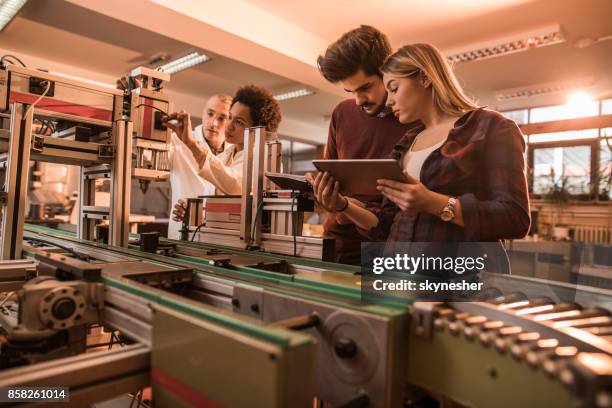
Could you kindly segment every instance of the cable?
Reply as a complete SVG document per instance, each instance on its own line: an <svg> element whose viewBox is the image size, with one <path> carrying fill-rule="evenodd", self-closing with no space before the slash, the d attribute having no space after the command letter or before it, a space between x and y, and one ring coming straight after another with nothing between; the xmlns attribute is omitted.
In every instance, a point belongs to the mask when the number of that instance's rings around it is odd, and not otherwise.
<svg viewBox="0 0 612 408"><path fill-rule="evenodd" d="M52 135L56 130L55 123L54 125L53 121L47 119L45 120L44 120L47 126L47 130L51 130Z"/></svg>
<svg viewBox="0 0 612 408"><path fill-rule="evenodd" d="M7 54L0 58L0 62L4 62L7 58L8 57L15 60L16 61L24 67L26 67L26 65L17 57L13 55ZM15 65L14 61L9 61L11 64Z"/></svg>
<svg viewBox="0 0 612 408"><path fill-rule="evenodd" d="M41 134L45 135L48 130L51 130L51 134L55 133L56 129L54 124L51 120L38 118L34 118L34 119L42 124L37 133L37 134Z"/></svg>
<svg viewBox="0 0 612 408"><path fill-rule="evenodd" d="M136 400L136 399L138 395L138 404L135 408L139 408L142 402L143 390L139 390L134 393L132 399L129 408L132 408L133 405Z"/></svg>
<svg viewBox="0 0 612 408"><path fill-rule="evenodd" d="M40 128L38 129L37 134L44 134L43 132L47 126L45 120L38 118L34 118L34 120L40 122L41 124Z"/></svg>
<svg viewBox="0 0 612 408"><path fill-rule="evenodd" d="M108 350L111 350L114 343L114 337L111 331L111 334Z"/></svg>
<svg viewBox="0 0 612 408"><path fill-rule="evenodd" d="M30 109L31 109L42 100L45 95L49 92L51 85L51 81L47 80L44 82L47 82L47 86L44 93L40 95L40 96L35 102L28 106L28 107L24 115L24 118L27 117L27 113L28 114Z"/></svg>
<svg viewBox="0 0 612 408"><path fill-rule="evenodd" d="M252 224L250 240L251 244L252 243L255 237L255 227L259 216L262 210L263 206L263 197L262 200L258 206L256 212L255 218Z"/></svg>
<svg viewBox="0 0 612 408"><path fill-rule="evenodd" d="M295 212L294 211L294 206L296 199L296 197L294 197L295 190L292 190L291 196L292 200L291 205L292 230L294 247L294 256L297 256L297 241L296 222L297 224L296 217L297 213Z"/></svg>
<svg viewBox="0 0 612 408"><path fill-rule="evenodd" d="M138 107L144 106L149 107L160 112L165 115L168 116L167 112L166 112L161 109L151 105L147 105L143 103L142 103L134 107L136 108L140 108Z"/></svg>
<svg viewBox="0 0 612 408"><path fill-rule="evenodd" d="M198 225L195 230L192 236L191 241L192 242L194 242L195 237L197 233L198 233L201 228L201 227L205 226L205 223L201 223L203 224Z"/></svg>

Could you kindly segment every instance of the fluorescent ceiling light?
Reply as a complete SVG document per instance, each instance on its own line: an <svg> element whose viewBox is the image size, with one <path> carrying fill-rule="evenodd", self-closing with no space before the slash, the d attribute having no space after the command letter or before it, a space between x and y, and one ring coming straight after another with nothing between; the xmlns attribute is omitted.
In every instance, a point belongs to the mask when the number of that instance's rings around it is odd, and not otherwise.
<svg viewBox="0 0 612 408"><path fill-rule="evenodd" d="M169 74L173 74L178 72L192 67L199 64L209 61L210 59L207 55L203 54L199 54L198 52L194 52L185 56L172 61L157 68L159 70L165 72Z"/></svg>
<svg viewBox="0 0 612 408"><path fill-rule="evenodd" d="M496 91L495 96L498 101L512 100L541 95L545 95L563 92L583 90L592 87L595 82L593 77L586 77L577 79L557 82L543 83L535 86L514 88Z"/></svg>
<svg viewBox="0 0 612 408"><path fill-rule="evenodd" d="M530 49L544 46L557 44L565 41L560 28L558 25L554 25L528 31L510 36L472 45L466 48L450 50L446 54L449 62L454 63L478 60L506 55Z"/></svg>
<svg viewBox="0 0 612 408"><path fill-rule="evenodd" d="M25 4L28 0L0 0L0 31L12 20L19 11Z"/></svg>
<svg viewBox="0 0 612 408"><path fill-rule="evenodd" d="M282 101L310 95L314 94L315 92L311 90L305 88L301 88L301 89L294 90L274 95L274 98L279 101Z"/></svg>

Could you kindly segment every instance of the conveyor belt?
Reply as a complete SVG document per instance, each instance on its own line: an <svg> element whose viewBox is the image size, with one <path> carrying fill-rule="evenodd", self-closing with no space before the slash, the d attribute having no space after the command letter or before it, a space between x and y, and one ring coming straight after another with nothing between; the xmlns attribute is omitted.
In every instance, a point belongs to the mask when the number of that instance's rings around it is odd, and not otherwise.
<svg viewBox="0 0 612 408"><path fill-rule="evenodd" d="M409 383L468 406L606 406L605 401L612 401L609 390L612 385L612 292L604 290L549 282L537 279L512 276L498 276L496 282L505 292L485 302L426 303L373 305L362 304L355 268L279 256L178 241L167 241L188 247L194 254L211 249L219 249L238 256L295 263L312 269L294 274L281 273L242 265L215 265L215 259L181 254L170 256L145 253L135 249L112 248L101 244L79 240L67 234L39 227L27 226L25 236L34 236L65 245L68 241L77 251L84 250L92 255L131 259L142 259L159 264L193 268L200 275L233 282L259 286L268 291L322 304L391 318L411 313L413 317L410 332L405 334L407 353L407 379Z"/></svg>
<svg viewBox="0 0 612 408"><path fill-rule="evenodd" d="M138 250L114 247L94 242L81 240L66 232L54 230L39 226L27 225L24 236L37 236L59 244L69 241L75 249L81 249L98 253L112 253L120 255L126 259L145 259L150 262L179 267L189 267L200 273L237 282L260 285L264 285L270 289L323 302L388 316L394 316L400 313L405 313L406 305L398 303L389 303L384 306L374 305L365 305L361 303L360 277L351 274L326 270L312 274L308 273L293 275L245 267L234 268L230 269L211 265L209 260L182 255L171 257L143 252ZM320 278L322 274L331 278Z"/></svg>

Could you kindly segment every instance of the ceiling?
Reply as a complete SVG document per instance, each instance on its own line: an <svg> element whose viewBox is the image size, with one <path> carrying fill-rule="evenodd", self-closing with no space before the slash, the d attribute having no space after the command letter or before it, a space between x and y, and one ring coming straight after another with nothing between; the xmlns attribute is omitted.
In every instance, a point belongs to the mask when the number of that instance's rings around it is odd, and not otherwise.
<svg viewBox="0 0 612 408"><path fill-rule="evenodd" d="M564 43L491 59L457 64L456 72L466 91L482 104L502 109L563 103L565 95L559 94L500 102L493 96L501 90L592 76L595 84L591 91L596 97L609 97L612 93L612 41L605 41L580 50L574 45L577 40L588 37L596 38L612 34L612 0L444 0L433 2L398 0L313 0L305 2L278 0L227 0L222 3L204 0L196 3L185 0L145 0L93 2L89 0L38 0L28 2L22 11L0 34L0 49L34 57L46 65L62 64L63 69L79 69L107 82L163 51L176 58L194 50L202 50L213 57L211 61L173 76L167 90L172 93L177 108L185 107L198 117L206 97L216 93L232 93L242 84L255 83L279 92L305 86L318 90L315 95L282 102L283 116L282 134L293 139L324 143L330 112L343 95L340 89L325 82L315 69L316 56L342 33L361 24L371 24L388 34L394 48L409 42L431 42L443 50L462 48L550 24L560 24L566 39Z"/></svg>

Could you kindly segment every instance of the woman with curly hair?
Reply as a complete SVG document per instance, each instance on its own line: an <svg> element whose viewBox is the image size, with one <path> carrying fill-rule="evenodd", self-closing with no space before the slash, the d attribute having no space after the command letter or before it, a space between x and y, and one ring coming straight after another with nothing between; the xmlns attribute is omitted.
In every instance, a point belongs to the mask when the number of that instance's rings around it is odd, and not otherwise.
<svg viewBox="0 0 612 408"><path fill-rule="evenodd" d="M263 126L269 132L276 132L281 121L281 111L278 103L270 92L264 88L253 85L247 85L239 89L233 97L229 115L229 122L225 130L226 142L233 144L217 157L208 148L197 143L192 133L192 128L189 114L183 111L177 114L178 124L167 124L190 149L199 167L199 175L214 185L218 194L233 195L240 195L242 191L242 178L244 134L245 127Z"/></svg>

